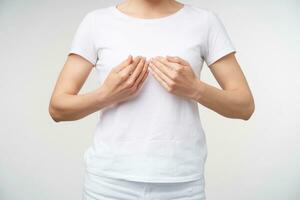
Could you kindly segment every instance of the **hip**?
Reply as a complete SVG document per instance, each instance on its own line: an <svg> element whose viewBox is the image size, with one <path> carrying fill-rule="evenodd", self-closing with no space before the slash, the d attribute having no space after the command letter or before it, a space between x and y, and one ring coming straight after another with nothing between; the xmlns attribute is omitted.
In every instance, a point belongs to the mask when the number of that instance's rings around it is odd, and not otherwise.
<svg viewBox="0 0 300 200"><path fill-rule="evenodd" d="M191 181L183 182L170 182L166 183L154 182L145 182L133 181L120 178L116 178L105 176L101 176L85 171L84 184L82 196L82 200L119 200L123 199L130 200L171 200L175 199L180 200L206 200L205 187L205 182L204 178L199 179Z"/></svg>

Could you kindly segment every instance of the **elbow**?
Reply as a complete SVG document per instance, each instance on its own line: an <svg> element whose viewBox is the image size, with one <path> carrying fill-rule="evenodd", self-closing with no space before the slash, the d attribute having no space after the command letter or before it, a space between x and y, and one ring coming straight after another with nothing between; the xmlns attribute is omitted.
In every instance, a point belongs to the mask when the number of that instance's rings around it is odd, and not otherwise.
<svg viewBox="0 0 300 200"><path fill-rule="evenodd" d="M55 107L52 101L49 103L48 110L48 112L50 116L54 122L58 122L62 121L60 117L60 115L58 111Z"/></svg>
<svg viewBox="0 0 300 200"><path fill-rule="evenodd" d="M255 105L253 97L251 96L244 105L242 111L243 109L242 119L246 121L250 119L253 114L255 110Z"/></svg>

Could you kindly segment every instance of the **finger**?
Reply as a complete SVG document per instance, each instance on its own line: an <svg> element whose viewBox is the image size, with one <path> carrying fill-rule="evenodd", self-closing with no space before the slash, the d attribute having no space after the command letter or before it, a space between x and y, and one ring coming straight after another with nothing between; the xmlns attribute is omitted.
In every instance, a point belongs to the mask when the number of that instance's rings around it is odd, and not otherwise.
<svg viewBox="0 0 300 200"><path fill-rule="evenodd" d="M177 62L178 63L187 66L185 65L189 65L189 63L185 60L181 58L178 56L171 56L167 55L166 58L171 61L173 62Z"/></svg>
<svg viewBox="0 0 300 200"><path fill-rule="evenodd" d="M159 68L152 65L151 64L150 62L150 68L153 72L155 74L167 84L170 85L168 84L173 84L173 80L168 76L160 70L159 69Z"/></svg>
<svg viewBox="0 0 300 200"><path fill-rule="evenodd" d="M157 75L155 71L151 68L149 68L149 70L151 73L155 78L165 89L169 90L170 89L168 84L159 76Z"/></svg>
<svg viewBox="0 0 300 200"><path fill-rule="evenodd" d="M138 88L139 83L140 83L147 72L148 70L149 61L145 61L145 63L143 67L142 71L139 75L139 76L136 81L134 85L135 86L137 86Z"/></svg>
<svg viewBox="0 0 300 200"><path fill-rule="evenodd" d="M132 72L136 67L139 62L140 62L141 58L141 56L136 56L138 57L134 58L134 61L129 65L128 65L118 72L121 73L122 75L126 75L124 76L129 77L130 73L132 73Z"/></svg>
<svg viewBox="0 0 300 200"><path fill-rule="evenodd" d="M179 65L178 63L170 62L169 61L166 57L159 56L155 57L162 63L168 67L172 70L175 70L179 69Z"/></svg>
<svg viewBox="0 0 300 200"><path fill-rule="evenodd" d="M162 77L168 76L170 80L172 76L172 73L174 73L174 71L170 69L170 68L166 66L156 58L151 58L150 61L150 67L153 68L157 69L162 73L165 75Z"/></svg>
<svg viewBox="0 0 300 200"><path fill-rule="evenodd" d="M115 68L117 72L118 72L127 66L132 62L132 55L130 54L129 56L118 65L117 66L116 68Z"/></svg>
<svg viewBox="0 0 300 200"><path fill-rule="evenodd" d="M135 67L134 71L130 77L130 80L131 78L133 82L135 82L139 75L142 71L144 67L145 63L145 57L142 57L136 68Z"/></svg>
<svg viewBox="0 0 300 200"><path fill-rule="evenodd" d="M143 75L142 79L140 79L142 80L138 82L137 89L139 90L142 86L148 76L149 72L148 65L147 66L145 72Z"/></svg>

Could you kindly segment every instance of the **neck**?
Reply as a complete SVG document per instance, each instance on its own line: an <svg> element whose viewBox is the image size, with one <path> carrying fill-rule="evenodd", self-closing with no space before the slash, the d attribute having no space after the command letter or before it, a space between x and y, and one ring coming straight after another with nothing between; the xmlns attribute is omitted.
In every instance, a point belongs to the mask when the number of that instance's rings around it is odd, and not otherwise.
<svg viewBox="0 0 300 200"><path fill-rule="evenodd" d="M173 0L126 0L119 4L118 5L118 9L122 10L125 13L132 14L138 16L151 16L149 17L160 15L167 15L175 12L180 9L183 5L183 4Z"/></svg>

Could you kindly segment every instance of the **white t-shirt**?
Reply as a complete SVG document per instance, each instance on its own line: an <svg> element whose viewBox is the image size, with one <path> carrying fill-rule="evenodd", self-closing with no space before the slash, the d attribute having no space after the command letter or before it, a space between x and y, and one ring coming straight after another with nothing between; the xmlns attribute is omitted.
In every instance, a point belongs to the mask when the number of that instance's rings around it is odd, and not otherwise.
<svg viewBox="0 0 300 200"><path fill-rule="evenodd" d="M205 135L200 119L197 102L190 99L171 94L149 73L148 77L136 97L122 103L109 106L99 110L99 119L94 131L93 144L85 151L84 158L88 172L102 175L136 181L155 182L181 182L204 178L204 166L207 155L207 149ZM168 16L154 19L146 19L130 16L117 9L116 5L96 9L87 13L78 27L73 39L69 53L75 53L85 58L94 64L99 78L99 82L101 85L111 69L117 65L130 54L134 56L142 55L148 58L158 56L178 56L188 61L199 79L203 63L205 62L209 65L226 55L236 51L220 19L214 12L191 5L186 3L179 11Z"/></svg>

